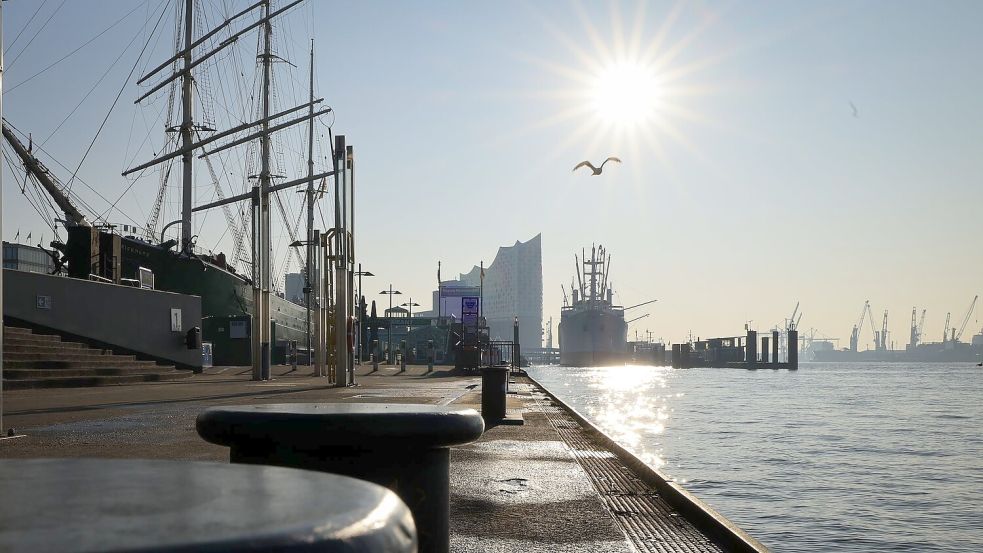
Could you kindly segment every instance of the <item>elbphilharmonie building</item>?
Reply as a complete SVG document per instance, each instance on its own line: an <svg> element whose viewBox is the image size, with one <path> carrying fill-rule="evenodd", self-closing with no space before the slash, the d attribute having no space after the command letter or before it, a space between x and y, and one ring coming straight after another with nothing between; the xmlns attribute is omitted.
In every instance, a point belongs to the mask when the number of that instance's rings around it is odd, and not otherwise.
<svg viewBox="0 0 983 553"><path fill-rule="evenodd" d="M516 241L514 245L500 247L493 261L484 268L483 297L483 314L488 323L491 340L513 340L513 320L518 316L520 328L520 343L523 348L542 348L543 293L541 241L541 233L525 242ZM470 272L461 275L457 281L444 282L444 286L462 286L477 287L481 285L481 268L475 265Z"/></svg>

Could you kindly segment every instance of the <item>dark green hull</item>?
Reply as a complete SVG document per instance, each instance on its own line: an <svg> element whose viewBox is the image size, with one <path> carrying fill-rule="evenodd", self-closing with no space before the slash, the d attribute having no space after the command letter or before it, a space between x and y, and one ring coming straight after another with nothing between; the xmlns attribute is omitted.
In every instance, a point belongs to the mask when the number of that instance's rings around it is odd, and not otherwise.
<svg viewBox="0 0 983 553"><path fill-rule="evenodd" d="M154 273L154 289L197 296L201 298L203 318L250 315L252 311L252 285L245 277L232 272L206 257L182 255L158 245L133 237L122 237L105 232L92 231L86 228L70 229L66 253L70 276L87 279L90 273L111 279L139 279L139 267L145 267ZM275 337L277 341L295 340L302 345L306 343L306 309L274 294L271 298L271 317L275 323Z"/></svg>

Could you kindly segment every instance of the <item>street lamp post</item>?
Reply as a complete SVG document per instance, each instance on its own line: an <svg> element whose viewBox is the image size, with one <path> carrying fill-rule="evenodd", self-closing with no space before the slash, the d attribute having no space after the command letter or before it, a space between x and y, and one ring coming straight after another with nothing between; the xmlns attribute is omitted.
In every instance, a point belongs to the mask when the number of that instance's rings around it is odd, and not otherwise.
<svg viewBox="0 0 983 553"><path fill-rule="evenodd" d="M308 258L314 261L308 261L308 266L305 271L305 293L307 301L307 348L309 365L313 365L313 376L323 376L321 361L322 350L321 327L321 315L323 292L321 284L322 278L320 267L320 250L321 234L318 229L312 230L313 240L297 240L291 243L290 247L308 246L308 251L314 253ZM318 316L314 320L313 329L311 323L312 319L311 310L316 307Z"/></svg>
<svg viewBox="0 0 983 553"><path fill-rule="evenodd" d="M399 305L402 307L408 307L408 314L411 319L412 316L412 308L415 306L420 306L420 304L416 303L413 302L411 297L410 296L409 301L409 302L401 304Z"/></svg>
<svg viewBox="0 0 983 553"><path fill-rule="evenodd" d="M403 293L394 289L390 283L388 291L386 290L381 291L380 294L384 294L389 296L389 308L386 313L387 323L387 363L391 363L391 321L392 299L392 295L400 295Z"/></svg>
<svg viewBox="0 0 983 553"><path fill-rule="evenodd" d="M356 297L356 303L358 307L357 318L358 330L357 328L356 341L357 346L356 353L356 359L358 364L360 364L362 350L364 346L362 343L362 331L363 327L362 310L363 312L362 298L364 295L362 284L362 277L372 277L376 275L368 271L362 271L361 263L358 263L358 271L354 272L358 279L358 291Z"/></svg>

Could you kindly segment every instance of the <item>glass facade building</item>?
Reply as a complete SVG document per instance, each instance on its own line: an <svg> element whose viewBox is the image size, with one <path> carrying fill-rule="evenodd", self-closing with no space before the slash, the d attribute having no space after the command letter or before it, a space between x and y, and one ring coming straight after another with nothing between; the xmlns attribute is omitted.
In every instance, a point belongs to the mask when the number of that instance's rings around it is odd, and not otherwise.
<svg viewBox="0 0 983 553"><path fill-rule="evenodd" d="M493 340L512 340L514 319L518 317L520 329L520 346L527 348L542 348L543 293L541 241L541 234L525 242L517 242L511 246L500 247L494 260L484 269L483 296L482 312L488 323L490 336ZM457 284L477 288L481 285L481 268L476 266L470 272L460 275Z"/></svg>
<svg viewBox="0 0 983 553"><path fill-rule="evenodd" d="M43 250L37 247L21 244L11 243L3 241L3 268L31 272L47 274L51 274L54 269L54 264L50 255Z"/></svg>

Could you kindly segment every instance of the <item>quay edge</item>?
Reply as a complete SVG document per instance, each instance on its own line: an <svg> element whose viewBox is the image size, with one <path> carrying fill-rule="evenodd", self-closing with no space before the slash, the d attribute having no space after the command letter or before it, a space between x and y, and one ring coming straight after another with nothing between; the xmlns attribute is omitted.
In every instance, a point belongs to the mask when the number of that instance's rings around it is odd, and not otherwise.
<svg viewBox="0 0 983 553"><path fill-rule="evenodd" d="M651 467L619 444L598 427L532 377L527 371L525 376L538 388L562 408L582 426L590 432L640 479L657 490L667 502L682 513L686 519L721 546L730 551L754 553L768 553L769 549L734 523L661 472Z"/></svg>

